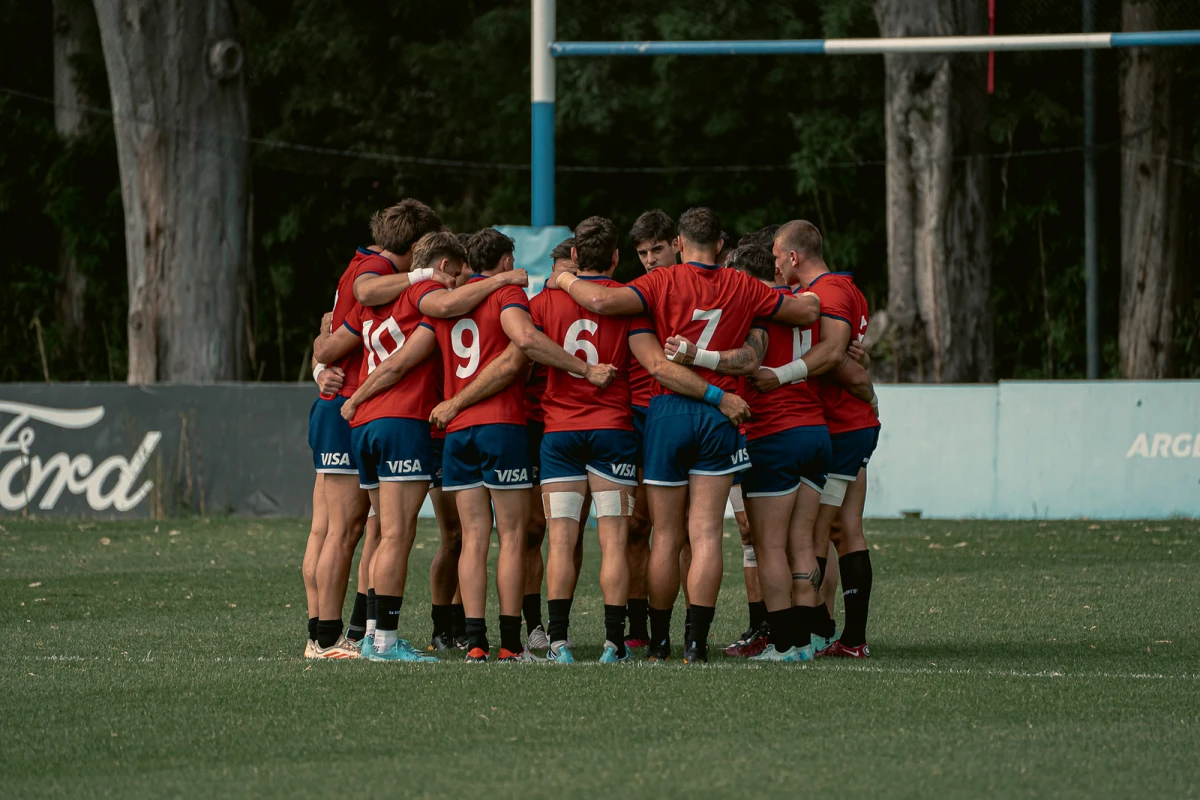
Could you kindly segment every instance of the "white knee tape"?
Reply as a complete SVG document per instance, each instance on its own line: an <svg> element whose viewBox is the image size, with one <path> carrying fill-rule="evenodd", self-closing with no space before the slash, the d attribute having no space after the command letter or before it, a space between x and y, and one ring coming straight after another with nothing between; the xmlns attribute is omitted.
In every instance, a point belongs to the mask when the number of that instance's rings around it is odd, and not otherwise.
<svg viewBox="0 0 1200 800"><path fill-rule="evenodd" d="M568 492L548 492L542 494L544 512L547 519L571 519L576 521L580 520L583 504L583 495L577 492L566 491Z"/></svg>
<svg viewBox="0 0 1200 800"><path fill-rule="evenodd" d="M849 484L849 482L843 479L828 477L820 497L820 503L837 507L841 507Z"/></svg>
<svg viewBox="0 0 1200 800"><path fill-rule="evenodd" d="M731 487L729 495L729 501L733 511L736 513L743 513L745 509L744 504L742 488L739 484Z"/></svg>
<svg viewBox="0 0 1200 800"><path fill-rule="evenodd" d="M743 566L746 568L757 568L757 558L753 545L743 545Z"/></svg>
<svg viewBox="0 0 1200 800"><path fill-rule="evenodd" d="M634 504L634 496L629 492L622 490L599 491L593 494L597 518L606 517L632 517Z"/></svg>

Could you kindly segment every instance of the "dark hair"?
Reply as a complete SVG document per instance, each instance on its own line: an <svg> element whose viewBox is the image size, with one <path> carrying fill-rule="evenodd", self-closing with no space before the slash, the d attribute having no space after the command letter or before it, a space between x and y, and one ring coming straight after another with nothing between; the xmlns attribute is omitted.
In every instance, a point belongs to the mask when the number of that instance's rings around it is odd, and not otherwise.
<svg viewBox="0 0 1200 800"><path fill-rule="evenodd" d="M618 245L618 235L616 227L609 219L598 216L592 216L579 223L576 227L575 245L578 265L581 271L602 272L612 267L612 255Z"/></svg>
<svg viewBox="0 0 1200 800"><path fill-rule="evenodd" d="M424 234L445 229L443 223L435 212L427 205L416 199L406 198L395 205L374 214L371 219L370 225L374 243L389 251L403 256Z"/></svg>
<svg viewBox="0 0 1200 800"><path fill-rule="evenodd" d="M714 210L704 207L688 209L680 218L678 226L679 235L692 244L703 247L715 246L721 238L721 225L719 217Z"/></svg>
<svg viewBox="0 0 1200 800"><path fill-rule="evenodd" d="M576 246L576 241L574 237L569 237L561 242L551 251L550 256L553 263L562 260L571 260L572 256L571 252L572 248Z"/></svg>
<svg viewBox="0 0 1200 800"><path fill-rule="evenodd" d="M438 231L425 234L413 247L413 256L412 269L419 269L431 267L446 257L460 262L466 262L466 251L455 235L445 231Z"/></svg>
<svg viewBox="0 0 1200 800"><path fill-rule="evenodd" d="M467 246L468 260L474 273L480 273L490 271L496 268L503 257L514 252L514 240L493 228L484 228L471 236Z"/></svg>
<svg viewBox="0 0 1200 800"><path fill-rule="evenodd" d="M808 221L802 220L794 220L786 223L777 230L775 238L781 241L787 250L799 253L807 258L816 259L821 259L823 255L822 237L818 229Z"/></svg>
<svg viewBox="0 0 1200 800"><path fill-rule="evenodd" d="M747 234L738 241L738 247L758 245L771 249L776 234L781 226L777 225L768 225L756 231Z"/></svg>
<svg viewBox="0 0 1200 800"><path fill-rule="evenodd" d="M642 213L637 219L631 229L629 234L631 241L635 246L641 242L670 241L675 237L675 224L671 217L659 208Z"/></svg>
<svg viewBox="0 0 1200 800"><path fill-rule="evenodd" d="M730 254L727 266L736 269L743 271L749 276L760 280L775 281L775 261L772 252L764 246L758 245L741 245Z"/></svg>

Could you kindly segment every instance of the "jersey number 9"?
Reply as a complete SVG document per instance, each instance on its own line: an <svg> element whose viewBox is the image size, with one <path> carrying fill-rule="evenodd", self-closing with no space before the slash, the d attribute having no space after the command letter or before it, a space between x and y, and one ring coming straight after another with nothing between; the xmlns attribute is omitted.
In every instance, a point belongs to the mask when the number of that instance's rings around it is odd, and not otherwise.
<svg viewBox="0 0 1200 800"><path fill-rule="evenodd" d="M475 322L469 318L464 318L455 324L451 332L451 341L454 352L458 357L465 359L465 363L456 367L456 376L461 379L467 378L477 371L480 359L479 330ZM465 344L464 339L464 333L470 331L470 344Z"/></svg>

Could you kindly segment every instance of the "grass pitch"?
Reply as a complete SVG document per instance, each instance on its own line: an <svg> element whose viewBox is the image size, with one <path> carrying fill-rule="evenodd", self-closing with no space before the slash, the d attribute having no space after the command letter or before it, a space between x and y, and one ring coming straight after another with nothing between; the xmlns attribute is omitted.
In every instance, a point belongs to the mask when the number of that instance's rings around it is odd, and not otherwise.
<svg viewBox="0 0 1200 800"><path fill-rule="evenodd" d="M1195 627L1200 606L1200 522L1149 523L869 521L875 580L869 636L871 661L759 666L725 659L718 652L746 626L739 542L731 527L711 665L603 666L317 663L302 660L305 617L300 562L308 522L227 520L112 523L4 520L0 540L0 614L5 646L0 662L0 766L4 796L168 795L173 796L497 796L702 796L831 791L838 796L1188 796L1200 791L1200 648ZM582 661L595 660L604 634L594 534L591 530L572 625ZM401 633L424 645L429 633L427 572L437 529L423 524L414 553Z"/></svg>

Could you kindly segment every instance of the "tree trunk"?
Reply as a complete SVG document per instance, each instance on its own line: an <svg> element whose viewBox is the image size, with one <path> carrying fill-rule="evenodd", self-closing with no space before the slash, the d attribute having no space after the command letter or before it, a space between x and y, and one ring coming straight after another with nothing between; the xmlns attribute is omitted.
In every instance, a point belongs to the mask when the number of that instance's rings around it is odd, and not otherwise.
<svg viewBox="0 0 1200 800"><path fill-rule="evenodd" d="M95 0L112 100L126 223L127 266L129 281L129 383L168 381L207 382L242 378L245 322L241 294L246 275L246 234L249 188L248 113L236 0Z"/></svg>
<svg viewBox="0 0 1200 800"><path fill-rule="evenodd" d="M76 83L71 59L82 52L89 33L95 35L93 12L87 0L53 0L53 11L55 128L59 135L68 142L84 134L91 122L85 108L90 101ZM81 271L67 230L59 244L59 269L58 310L64 333L77 361L81 363L85 345L86 320L85 313L86 277Z"/></svg>
<svg viewBox="0 0 1200 800"><path fill-rule="evenodd" d="M970 382L994 380L992 313L990 297L991 253L988 164L985 158L987 114L985 89L986 54L885 55L887 167L886 172L889 291L888 307L891 372L896 381ZM980 35L987 32L985 4L971 0L875 0L875 12L882 36Z"/></svg>
<svg viewBox="0 0 1200 800"><path fill-rule="evenodd" d="M1125 378L1166 378L1175 376L1174 330L1180 306L1183 277L1182 243L1186 237L1182 213L1183 167L1168 160L1180 157L1183 143L1183 109L1176 92L1174 73L1178 66L1177 57L1161 48L1135 48L1124 51L1120 64L1120 97L1122 152L1121 183L1121 288L1119 330L1120 373ZM1126 0L1123 4L1123 30L1128 31L1159 30L1157 3Z"/></svg>

